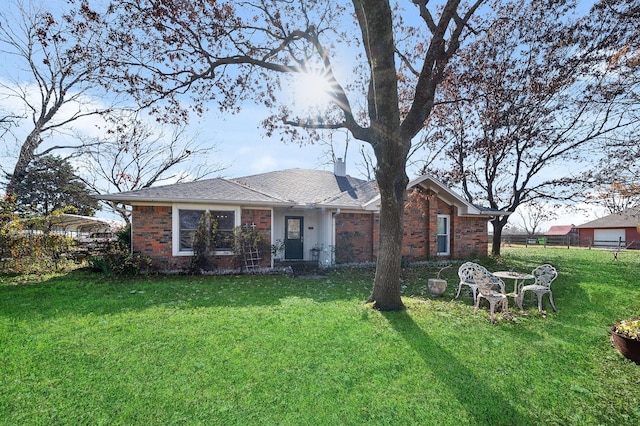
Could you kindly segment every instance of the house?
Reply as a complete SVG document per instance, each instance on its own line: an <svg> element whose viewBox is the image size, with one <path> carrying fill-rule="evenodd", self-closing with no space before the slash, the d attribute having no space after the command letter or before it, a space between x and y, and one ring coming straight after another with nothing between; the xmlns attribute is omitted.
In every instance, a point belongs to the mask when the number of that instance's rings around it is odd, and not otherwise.
<svg viewBox="0 0 640 426"><path fill-rule="evenodd" d="M239 266L234 256L233 233L239 227L255 229L270 249L259 253L261 267L272 267L276 259L317 261L321 264L373 262L377 256L379 236L379 194L376 182L357 179L346 174L344 162L337 161L333 171L291 169L232 179L213 179L148 188L127 192L102 195L101 199L123 203L132 207L132 250L151 257L154 269L170 271L185 269L193 256L192 237L204 212L208 210L217 223L216 247L212 262L219 268L235 268ZM409 182L405 215L404 254L408 260L435 258L462 258L486 256L488 248L488 222L493 215L509 213L482 209L466 201L432 177L425 175Z"/></svg>
<svg viewBox="0 0 640 426"><path fill-rule="evenodd" d="M629 208L621 212L612 214L578 226L579 236L582 243L588 242L588 245L604 247L616 247L640 249L640 206L633 208Z"/></svg>

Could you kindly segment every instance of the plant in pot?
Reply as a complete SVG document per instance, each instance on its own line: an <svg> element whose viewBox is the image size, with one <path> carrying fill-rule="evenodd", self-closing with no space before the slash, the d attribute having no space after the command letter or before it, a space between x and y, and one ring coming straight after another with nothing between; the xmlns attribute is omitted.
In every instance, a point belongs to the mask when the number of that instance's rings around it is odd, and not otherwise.
<svg viewBox="0 0 640 426"><path fill-rule="evenodd" d="M446 289L447 284L446 280L440 278L441 272L446 269L451 267L451 265L448 265L440 269L437 273L436 278L432 278L428 279L427 287L432 297L437 297L442 295Z"/></svg>
<svg viewBox="0 0 640 426"><path fill-rule="evenodd" d="M611 340L612 344L622 355L640 365L640 318L632 318L619 321L612 326L611 331Z"/></svg>
<svg viewBox="0 0 640 426"><path fill-rule="evenodd" d="M284 253L285 247L285 243L282 239L277 239L274 244L271 245L271 251L274 261L279 260L281 260Z"/></svg>

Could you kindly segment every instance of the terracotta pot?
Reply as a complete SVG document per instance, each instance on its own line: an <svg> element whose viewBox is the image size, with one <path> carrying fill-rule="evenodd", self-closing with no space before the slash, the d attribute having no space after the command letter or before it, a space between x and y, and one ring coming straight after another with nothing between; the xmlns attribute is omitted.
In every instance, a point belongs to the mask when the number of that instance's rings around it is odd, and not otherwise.
<svg viewBox="0 0 640 426"><path fill-rule="evenodd" d="M615 324L611 331L611 340L612 344L622 355L640 365L640 340L634 339L629 338L624 335L618 333L614 331Z"/></svg>
<svg viewBox="0 0 640 426"><path fill-rule="evenodd" d="M447 281L442 279L428 279L428 284L427 286L430 293L432 297L437 297L442 295L446 289L447 283Z"/></svg>

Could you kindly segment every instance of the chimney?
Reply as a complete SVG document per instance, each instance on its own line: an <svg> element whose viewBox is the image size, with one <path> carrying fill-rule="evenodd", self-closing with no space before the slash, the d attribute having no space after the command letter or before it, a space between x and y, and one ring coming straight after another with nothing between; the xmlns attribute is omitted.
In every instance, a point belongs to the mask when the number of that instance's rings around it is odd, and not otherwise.
<svg viewBox="0 0 640 426"><path fill-rule="evenodd" d="M337 158L334 164L334 175L337 177L345 177L346 175L346 165L342 158Z"/></svg>

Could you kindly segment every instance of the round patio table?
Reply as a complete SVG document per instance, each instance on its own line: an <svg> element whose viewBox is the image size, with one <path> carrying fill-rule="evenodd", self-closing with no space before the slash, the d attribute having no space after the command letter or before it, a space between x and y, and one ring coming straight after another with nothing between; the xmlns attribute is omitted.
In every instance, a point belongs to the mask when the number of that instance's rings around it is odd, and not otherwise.
<svg viewBox="0 0 640 426"><path fill-rule="evenodd" d="M493 273L493 275L499 278L504 279L514 279L514 289L513 293L508 293L507 296L517 297L520 289L525 280L532 279L536 278L532 275L527 273L522 273L511 271L498 271Z"/></svg>

